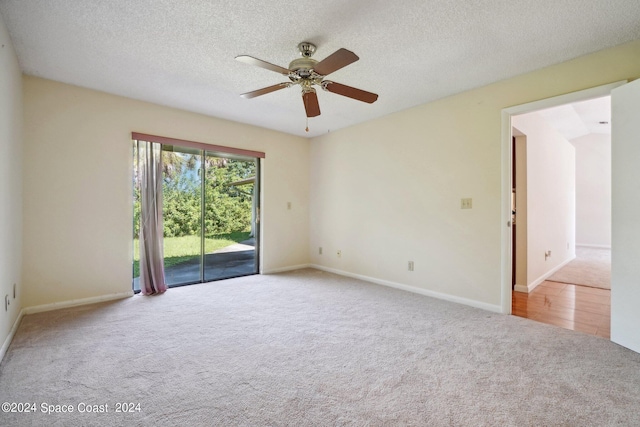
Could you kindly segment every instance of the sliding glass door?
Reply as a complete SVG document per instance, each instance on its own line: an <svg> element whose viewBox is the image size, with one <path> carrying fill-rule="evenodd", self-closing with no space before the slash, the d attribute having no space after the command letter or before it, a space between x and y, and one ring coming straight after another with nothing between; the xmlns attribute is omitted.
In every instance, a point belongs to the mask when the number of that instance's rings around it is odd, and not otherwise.
<svg viewBox="0 0 640 427"><path fill-rule="evenodd" d="M258 240L259 184L259 159L244 156L166 144L162 144L162 194L157 195L162 198L163 245L165 282L169 286L178 286L254 274L259 272ZM140 217L139 191L134 178L134 290L139 290L139 243L137 239ZM138 176L136 163L134 173L134 177Z"/></svg>

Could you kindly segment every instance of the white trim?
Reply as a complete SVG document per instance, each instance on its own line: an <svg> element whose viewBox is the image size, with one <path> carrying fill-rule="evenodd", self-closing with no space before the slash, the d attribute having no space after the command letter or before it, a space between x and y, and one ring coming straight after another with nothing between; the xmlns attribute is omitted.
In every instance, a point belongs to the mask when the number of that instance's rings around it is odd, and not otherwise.
<svg viewBox="0 0 640 427"><path fill-rule="evenodd" d="M502 118L502 125L501 134L502 146L501 150L502 156L501 186L502 190L501 205L501 271L501 312L505 314L511 314L512 310L512 234L511 222L512 220L511 203L512 191L511 177L512 145L511 140L512 136L511 115L507 110L502 110L501 114ZM504 195L508 194L508 198Z"/></svg>
<svg viewBox="0 0 640 427"><path fill-rule="evenodd" d="M607 245L589 244L580 244L576 243L576 247L590 248L607 249L611 249L611 245Z"/></svg>
<svg viewBox="0 0 640 427"><path fill-rule="evenodd" d="M133 296L134 294L133 289L132 291L123 293L111 294L95 297L65 301L29 307L21 309L17 318L11 330L0 349L0 361L1 363L14 337L22 318L26 315L49 311L64 308L90 304L114 300L126 298Z"/></svg>
<svg viewBox="0 0 640 427"><path fill-rule="evenodd" d="M312 265L310 264L301 264L299 265L291 266L278 268L267 270L262 271L261 274L274 274L278 273L285 272L302 269L312 267Z"/></svg>
<svg viewBox="0 0 640 427"><path fill-rule="evenodd" d="M515 291L529 293L535 289L538 285L542 283L558 271L576 258L575 254L574 256L568 259L548 272L544 274L534 281L527 286L521 285L516 285L514 289Z"/></svg>
<svg viewBox="0 0 640 427"><path fill-rule="evenodd" d="M501 135L502 170L501 177L502 182L501 213L501 252L502 256L501 263L501 313L511 314L512 297L511 270L512 261L511 230L506 224L511 220L511 137L511 116L527 113L562 105L601 97L610 95L611 90L626 84L627 79L609 84L567 94L510 107L503 109L501 113L502 118Z"/></svg>
<svg viewBox="0 0 640 427"><path fill-rule="evenodd" d="M501 313L501 306L489 304L473 300L448 294L441 293L428 290L395 282L384 280L362 275L352 273L315 264L311 264L309 267L328 272L365 281L376 284L406 291L422 295L465 305L497 313Z"/></svg>
<svg viewBox="0 0 640 427"><path fill-rule="evenodd" d="M19 314L1 348L0 349L0 363L1 363L16 333L21 321L24 314L24 308L19 313Z"/></svg>
<svg viewBox="0 0 640 427"><path fill-rule="evenodd" d="M24 314L32 314L66 308L103 302L132 297L134 294L133 290L131 291L122 293L110 294L94 297L72 300L58 302L36 306L28 307L23 309Z"/></svg>

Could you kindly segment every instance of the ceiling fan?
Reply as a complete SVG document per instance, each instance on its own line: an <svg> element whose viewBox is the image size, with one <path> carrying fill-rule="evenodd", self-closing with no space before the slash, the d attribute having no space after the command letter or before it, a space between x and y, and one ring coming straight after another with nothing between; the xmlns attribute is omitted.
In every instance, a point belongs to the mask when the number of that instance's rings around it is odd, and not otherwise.
<svg viewBox="0 0 640 427"><path fill-rule="evenodd" d="M342 48L319 62L312 58L317 46L308 42L302 42L298 46L302 57L292 61L287 69L247 55L242 55L235 57L238 61L274 71L288 77L291 81L282 83L241 94L243 98L252 98L296 85L301 85L302 95L307 117L315 117L320 115L320 109L314 85L320 86L324 90L364 102L374 103L379 95L324 79L328 75L358 60L360 58L349 50Z"/></svg>

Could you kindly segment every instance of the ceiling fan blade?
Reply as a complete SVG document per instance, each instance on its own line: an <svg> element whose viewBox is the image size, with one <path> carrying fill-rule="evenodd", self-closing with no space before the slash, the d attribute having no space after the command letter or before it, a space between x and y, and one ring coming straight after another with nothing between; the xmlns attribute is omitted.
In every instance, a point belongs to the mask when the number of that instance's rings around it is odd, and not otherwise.
<svg viewBox="0 0 640 427"><path fill-rule="evenodd" d="M303 99L307 117L315 117L320 115L320 109L317 97L315 90L310 91L303 93Z"/></svg>
<svg viewBox="0 0 640 427"><path fill-rule="evenodd" d="M234 58L241 62L274 71L283 75L288 76L292 71L288 69L279 66L247 55L241 55Z"/></svg>
<svg viewBox="0 0 640 427"><path fill-rule="evenodd" d="M280 83L275 85L263 88L249 92L241 94L240 96L247 99L253 98L259 96L279 90L290 86L290 83Z"/></svg>
<svg viewBox="0 0 640 427"><path fill-rule="evenodd" d="M378 98L377 94L369 92L352 87L330 81L323 81L322 84L323 89L327 90L327 91L341 95L357 100L364 102L371 103L375 102Z"/></svg>
<svg viewBox="0 0 640 427"><path fill-rule="evenodd" d="M360 59L357 55L347 49L341 48L315 65L314 71L318 74L325 76L342 68Z"/></svg>

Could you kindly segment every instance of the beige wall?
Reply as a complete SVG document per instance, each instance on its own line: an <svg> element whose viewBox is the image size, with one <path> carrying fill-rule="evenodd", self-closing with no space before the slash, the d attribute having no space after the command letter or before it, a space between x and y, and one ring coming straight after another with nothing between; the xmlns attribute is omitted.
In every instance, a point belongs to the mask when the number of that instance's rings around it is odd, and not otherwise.
<svg viewBox="0 0 640 427"><path fill-rule="evenodd" d="M311 151L311 212L310 249L312 263L325 268L368 277L458 299L467 298L472 304L499 311L501 302L501 235L503 228L501 217L501 109L625 79L640 77L640 40L414 108L313 139ZM473 210L460 210L460 198L473 198ZM415 272L406 271L408 260L415 261ZM334 254L337 249L343 250L341 259ZM324 254L318 255L318 246L323 246Z"/></svg>
<svg viewBox="0 0 640 427"><path fill-rule="evenodd" d="M22 86L20 69L5 25L0 16L0 88L0 348L2 348L20 311L22 290L21 267L22 233ZM5 311L5 295L10 297L9 311ZM13 287L15 283L17 291L16 298L13 298Z"/></svg>
<svg viewBox="0 0 640 427"><path fill-rule="evenodd" d="M527 240L527 275L526 284L529 290L538 285L556 269L575 257L575 178L576 164L575 147L557 131L537 112L512 117L512 125L526 136L527 212L526 228ZM551 253L551 257L544 257L547 251Z"/></svg>
<svg viewBox="0 0 640 427"><path fill-rule="evenodd" d="M319 266L448 297L496 311L500 309L501 251L501 109L640 75L640 40L414 108L307 141L297 137L30 77L24 79L25 124L24 203L24 307L130 291L131 229L130 175L131 171L130 131L134 131L265 151L263 269L270 271L311 263ZM473 197L472 210L460 210L462 198ZM406 271L409 260L415 261L415 272Z"/></svg>
<svg viewBox="0 0 640 427"><path fill-rule="evenodd" d="M308 175L309 142L303 138L142 102L32 77L24 77L24 223L24 261L23 278L25 289L23 305L27 307L131 291L132 223L131 175L132 171L132 131L266 152L263 164L262 249L262 270L269 271L308 263ZM292 202L292 210L287 210L287 202Z"/></svg>

